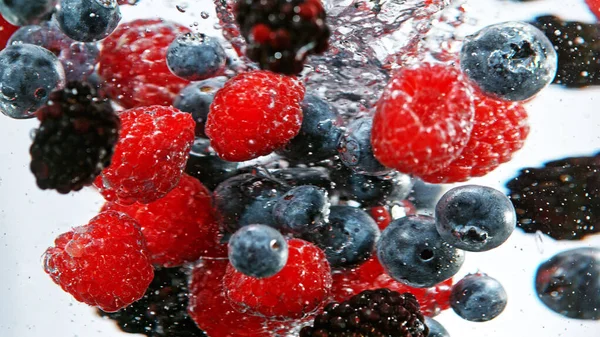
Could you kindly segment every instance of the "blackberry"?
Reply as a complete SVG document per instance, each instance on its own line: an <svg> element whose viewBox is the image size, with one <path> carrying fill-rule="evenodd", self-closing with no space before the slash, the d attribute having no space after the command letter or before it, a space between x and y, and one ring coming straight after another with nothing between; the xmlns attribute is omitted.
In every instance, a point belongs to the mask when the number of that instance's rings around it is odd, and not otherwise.
<svg viewBox="0 0 600 337"><path fill-rule="evenodd" d="M142 299L125 308L113 313L108 313L98 310L97 312L100 316L107 317L115 321L122 331L129 333L139 333L151 337L206 337L205 333L199 329L187 314L188 294L187 284L188 284L187 276L183 268L156 268L154 278Z"/></svg>
<svg viewBox="0 0 600 337"><path fill-rule="evenodd" d="M85 185L90 185L103 169L110 164L114 148L117 141L120 124L119 118L114 112L109 101L97 95L96 90L88 84L80 82L70 82L65 89L54 92L50 95L50 102L38 111L37 115L41 123L35 134L35 138L30 148L31 160L30 168L36 178L37 185L42 189L54 189L63 194L82 189Z"/></svg>
<svg viewBox="0 0 600 337"><path fill-rule="evenodd" d="M301 72L307 56L311 54L319 54L327 50L330 30L325 22L326 15L320 0L240 0L235 8L235 17L241 32L248 43L246 53L247 57L258 63L261 68L284 74L297 74Z"/></svg>
<svg viewBox="0 0 600 337"><path fill-rule="evenodd" d="M539 230L557 240L578 240L586 236L600 231L598 224L600 211L600 153L589 157L574 157L548 162L541 168L524 168L517 177L507 183L507 187L510 191L509 196L515 208L517 216L517 226L529 233L533 233Z"/></svg>
<svg viewBox="0 0 600 337"><path fill-rule="evenodd" d="M375 290L366 290L341 303L330 303L324 308L324 312L316 317L313 326L304 327L300 333L300 337L315 337L319 336L338 337L419 337L428 336L428 329L424 322L424 317L420 311L420 307L414 295L407 293L402 294L383 288Z"/></svg>

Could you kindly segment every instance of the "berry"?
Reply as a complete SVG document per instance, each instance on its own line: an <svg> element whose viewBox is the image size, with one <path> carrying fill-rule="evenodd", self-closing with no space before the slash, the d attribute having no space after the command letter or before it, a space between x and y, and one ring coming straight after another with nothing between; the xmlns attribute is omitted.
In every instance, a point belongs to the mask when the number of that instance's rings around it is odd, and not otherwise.
<svg viewBox="0 0 600 337"><path fill-rule="evenodd" d="M476 33L467 37L464 42L460 54L460 64L463 71L485 94L499 99L511 101L523 101L531 98L553 81L556 74L557 68L557 56L552 44L542 32L530 24L519 22L506 22L485 27Z"/></svg>
<svg viewBox="0 0 600 337"><path fill-rule="evenodd" d="M164 196L177 185L180 179L194 139L194 123L190 115L171 107L155 106L150 106L126 110L119 115L122 127L111 165L103 171L94 183L107 200L129 205L134 202L149 203Z"/></svg>
<svg viewBox="0 0 600 337"><path fill-rule="evenodd" d="M188 294L188 280L186 270L182 268L157 268L154 273L154 277L143 297L138 301L114 313L108 313L98 310L98 314L109 318L115 321L121 330L128 333L143 334L149 337L202 337L206 336L196 325L187 314Z"/></svg>
<svg viewBox="0 0 600 337"><path fill-rule="evenodd" d="M145 242L141 232L135 220L126 215L116 212L109 211L100 213L84 226L76 227L72 231L62 234L55 239L55 247L48 248L44 255L44 268L56 284L69 293L77 300L99 308L107 312L114 312L140 299L144 294L153 277L153 270L145 250Z"/></svg>
<svg viewBox="0 0 600 337"><path fill-rule="evenodd" d="M181 78L192 81L202 80L219 75L224 70L226 59L226 55L224 49L216 39L200 33L186 33L179 36L169 45L166 58L167 64L171 72Z"/></svg>
<svg viewBox="0 0 600 337"><path fill-rule="evenodd" d="M47 102L52 91L61 89L64 85L64 71L57 57L47 50L38 46L28 44L10 45L0 52L0 103L0 111L7 116L17 119L31 118L35 116L34 112Z"/></svg>
<svg viewBox="0 0 600 337"><path fill-rule="evenodd" d="M112 210L124 213L135 219L140 225L147 244L148 254L153 264L168 267L179 266L186 262L196 261L200 257L222 257L226 255L225 246L219 243L219 226L212 213L211 193L197 180L184 174L181 178L177 186L160 199L147 204L135 203L131 205L120 205L111 201L104 205L104 210Z"/></svg>
<svg viewBox="0 0 600 337"><path fill-rule="evenodd" d="M434 219L429 216L409 216L394 220L382 233L377 246L377 253L379 260L389 275L397 281L413 287L431 287L451 277L457 273L464 261L464 253L460 250L455 249L444 241L437 232Z"/></svg>
<svg viewBox="0 0 600 337"><path fill-rule="evenodd" d="M474 126L468 143L460 155L446 166L433 174L420 176L425 181L431 183L452 183L466 181L473 177L483 176L490 172L503 163L510 161L513 153L520 149L529 133L529 127L527 121L527 114L525 110L519 103L499 101L492 98L488 98L479 93L475 93L474 97L475 113Z"/></svg>
<svg viewBox="0 0 600 337"><path fill-rule="evenodd" d="M600 154L587 157L574 157L548 162L541 168L526 168L521 170L518 176L507 183L510 198L516 210L518 226L527 233L533 233L540 231L558 240L579 240L586 236L600 231L598 224L600 211L600 185L598 181L598 170L600 170Z"/></svg>
<svg viewBox="0 0 600 337"><path fill-rule="evenodd" d="M2 15L0 15L0 51L4 49L14 32L18 30L20 28L17 26L15 26L6 21ZM0 7L1 5L2 1L1 3L0 1Z"/></svg>
<svg viewBox="0 0 600 337"><path fill-rule="evenodd" d="M313 95L306 95L301 105L303 116L302 124L299 133L277 152L288 159L305 162L316 162L330 158L337 154L337 148L342 132L339 126L341 122L337 113L328 103L317 96Z"/></svg>
<svg viewBox="0 0 600 337"><path fill-rule="evenodd" d="M288 257L288 248L287 243L282 235L276 230L268 226L256 224L243 227L234 233L229 240L229 260L232 266L239 272L245 275L256 278L263 278L270 277L278 273L286 264Z"/></svg>
<svg viewBox="0 0 600 337"><path fill-rule="evenodd" d="M413 204L419 210L425 213L433 215L433 211L443 192L443 188L442 185L425 183L420 179L414 179L412 190L407 198L407 200Z"/></svg>
<svg viewBox="0 0 600 337"><path fill-rule="evenodd" d="M433 319L429 317L425 317L425 325L429 328L429 332L428 337L450 337L450 335L446 329L440 323Z"/></svg>
<svg viewBox="0 0 600 337"><path fill-rule="evenodd" d="M410 337L428 337L428 330L416 298L410 293L401 294L398 292L383 288L374 290L366 290L341 303L331 303L326 306L323 313L316 317L313 326L303 328L300 333L300 337L341 336L387 336Z"/></svg>
<svg viewBox="0 0 600 337"><path fill-rule="evenodd" d="M222 182L230 178L243 173L238 168L238 164L222 160L210 149L209 140L201 138L196 138L192 147L184 172L189 175L197 179L205 185L208 189L213 190Z"/></svg>
<svg viewBox="0 0 600 337"><path fill-rule="evenodd" d="M303 234L313 232L324 225L327 220L329 212L329 202L326 191L318 187L309 185L304 185L293 188L281 197L276 203L273 208L274 219L278 227L284 231L296 234Z"/></svg>
<svg viewBox="0 0 600 337"><path fill-rule="evenodd" d="M457 248L469 251L480 252L490 250L499 246L507 240L516 227L516 217L515 210L511 202L502 192L485 186L473 185L466 185L452 188L442 196L435 209L435 218L437 230L441 237L448 243Z"/></svg>
<svg viewBox="0 0 600 337"><path fill-rule="evenodd" d="M600 1L596 0L585 0L585 1L588 6L590 10L596 17L596 18L600 19Z"/></svg>
<svg viewBox="0 0 600 337"><path fill-rule="evenodd" d="M248 43L246 54L249 59L258 63L261 68L284 74L297 74L301 72L308 55L322 53L327 49L330 30L326 23L326 14L320 0L295 0L291 1L277 0L266 2L255 0L244 0L236 3L234 14L242 35Z"/></svg>
<svg viewBox="0 0 600 337"><path fill-rule="evenodd" d="M56 13L56 19L62 30L66 35L75 40L85 42L91 42L101 40L105 38L113 32L121 19L120 9L116 0L60 0L60 5Z"/></svg>
<svg viewBox="0 0 600 337"><path fill-rule="evenodd" d="M330 269L323 253L320 249L305 241L297 239L293 239L288 242L289 254L286 266L278 273L271 277L259 279L247 276L235 270L233 266L229 265L223 281L226 295L233 305L242 311L266 317L289 318L300 318L317 310L328 297L331 286L331 280Z"/></svg>
<svg viewBox="0 0 600 337"><path fill-rule="evenodd" d="M341 161L355 172L360 174L378 176L389 174L390 170L377 161L373 154L371 142L371 133L373 121L371 118L360 118L350 123L338 146Z"/></svg>
<svg viewBox="0 0 600 337"><path fill-rule="evenodd" d="M154 105L170 105L176 96L189 82L172 74L167 67L166 58L168 46L178 35L188 32L188 28L177 24L157 19L142 19L120 25L110 36L102 41L102 50L99 56L99 64L98 73L106 82L106 89L113 99L126 108Z"/></svg>
<svg viewBox="0 0 600 337"><path fill-rule="evenodd" d="M102 170L110 164L115 145L117 142L120 123L118 117L114 112L109 101L99 96L95 89L88 84L75 82L69 82L65 89L53 92L50 96L49 104L38 110L37 115L41 122L40 127L36 130L34 139L30 148L31 160L30 168L35 176L38 187L42 189L55 189L60 193L67 193L80 190L85 186L91 185Z"/></svg>
<svg viewBox="0 0 600 337"><path fill-rule="evenodd" d="M206 125L206 134L211 140L211 145L222 159L230 161L244 161L268 154L290 141L300 130L302 119L302 112L299 104L304 94L304 88L298 81L292 78L263 71L253 71L238 75L228 81L222 89L218 91L211 106Z"/></svg>
<svg viewBox="0 0 600 337"><path fill-rule="evenodd" d="M280 180L293 187L305 185L311 185L320 187L330 192L334 189L333 185L335 185L330 178L329 172L326 168L320 167L312 167L308 168L302 167L293 167L295 168L280 169L272 172L273 177Z"/></svg>
<svg viewBox="0 0 600 337"><path fill-rule="evenodd" d="M279 198L289 189L285 184L262 173L258 172L241 174L226 180L219 185L214 192L214 207L220 223L227 232L232 233L236 232L241 227L253 224L262 224L271 226L275 226L275 221L273 215L273 208Z"/></svg>
<svg viewBox="0 0 600 337"><path fill-rule="evenodd" d="M331 206L329 216L329 221L316 232L307 234L306 239L314 243L324 251L331 266L334 267L346 267L360 264L370 257L374 249L376 240L378 239L379 231L376 223L367 213L358 208L347 206Z"/></svg>
<svg viewBox="0 0 600 337"><path fill-rule="evenodd" d="M600 320L600 282L600 249L595 247L577 248L559 253L540 265L537 270L535 280L535 286L538 297L550 309L564 316L577 319Z"/></svg>
<svg viewBox="0 0 600 337"><path fill-rule="evenodd" d="M45 21L53 10L58 0L0 0L0 12L4 19L13 25L20 26L38 23L42 21Z"/></svg>
<svg viewBox="0 0 600 337"><path fill-rule="evenodd" d="M471 133L474 113L470 91L458 70L449 66L426 64L414 69L403 68L392 78L377 105L377 110L373 120L373 126L371 139L374 155L381 164L407 174L425 175L430 174L442 168L458 157L467 143Z"/></svg>
<svg viewBox="0 0 600 337"><path fill-rule="evenodd" d="M393 220L391 215L387 207L385 206L377 206L370 209L370 213L371 217L375 220L378 227L381 231L385 229L390 223Z"/></svg>
<svg viewBox="0 0 600 337"><path fill-rule="evenodd" d="M507 295L502 285L495 279L483 274L471 274L466 276L453 286L450 298L450 302L453 309L457 315L466 320L474 322L485 322L494 319L505 309L507 302Z"/></svg>
<svg viewBox="0 0 600 337"><path fill-rule="evenodd" d="M196 123L195 133L196 137L206 137L205 132L205 125L209 111L209 107L213 100L216 92L223 87L227 79L226 77L218 77L192 83L184 88L179 94L172 105L180 110L191 114Z"/></svg>
<svg viewBox="0 0 600 337"><path fill-rule="evenodd" d="M337 191L344 197L357 201L364 207L380 206L394 202L406 198L411 191L413 180L410 176L396 172L384 177L379 177L364 175L342 169L334 173L334 179L337 184Z"/></svg>

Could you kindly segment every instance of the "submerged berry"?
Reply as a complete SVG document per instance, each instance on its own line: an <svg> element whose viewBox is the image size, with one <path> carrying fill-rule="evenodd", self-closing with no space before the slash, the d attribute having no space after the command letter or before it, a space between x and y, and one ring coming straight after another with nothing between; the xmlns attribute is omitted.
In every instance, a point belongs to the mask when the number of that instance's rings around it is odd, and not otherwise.
<svg viewBox="0 0 600 337"><path fill-rule="evenodd" d="M113 32L121 19L120 9L116 0L60 0L60 5L55 17L62 30L66 35L75 40L85 42L89 42L101 40L105 38Z"/></svg>
<svg viewBox="0 0 600 337"><path fill-rule="evenodd" d="M166 58L167 64L171 72L181 78L192 81L202 80L219 75L224 70L226 59L226 55L224 49L216 39L202 34L186 33L177 37L168 47Z"/></svg>
<svg viewBox="0 0 600 337"><path fill-rule="evenodd" d="M502 285L495 279L483 274L472 274L465 277L453 286L450 298L450 303L454 311L463 319L474 322L485 322L494 319L505 309L507 302L507 294Z"/></svg>
<svg viewBox="0 0 600 337"><path fill-rule="evenodd" d="M232 235L229 240L229 260L232 266L239 272L245 275L257 278L264 278L272 276L278 273L286 264L288 257L288 248L287 243L282 235L276 230L268 226L257 224L246 226L241 228Z"/></svg>

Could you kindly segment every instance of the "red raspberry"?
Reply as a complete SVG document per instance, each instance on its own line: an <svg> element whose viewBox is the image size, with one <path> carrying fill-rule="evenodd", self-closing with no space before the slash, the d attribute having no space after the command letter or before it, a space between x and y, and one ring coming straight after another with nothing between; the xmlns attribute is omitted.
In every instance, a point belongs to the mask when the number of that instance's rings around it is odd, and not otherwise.
<svg viewBox="0 0 600 337"><path fill-rule="evenodd" d="M585 0L585 1L588 6L590 10L596 17L596 18L600 20L600 0Z"/></svg>
<svg viewBox="0 0 600 337"><path fill-rule="evenodd" d="M142 297L153 278L153 270L146 252L145 242L142 233L135 220L124 214L111 211L99 213L86 225L75 228L71 231L58 236L55 241L55 247L48 248L44 254L45 270L62 289L69 293L78 301L98 307L107 312L114 312L136 301Z"/></svg>
<svg viewBox="0 0 600 337"><path fill-rule="evenodd" d="M302 121L302 112L299 104L302 100L304 95L304 88L299 81L293 78L264 71L253 71L238 75L228 81L222 89L217 92L210 109L206 124L206 134L211 140L211 145L221 158L228 161L244 161L268 154L287 143L299 132Z"/></svg>
<svg viewBox="0 0 600 337"><path fill-rule="evenodd" d="M332 282L329 265L323 252L311 243L297 239L288 240L289 255L287 264L280 272L269 278L259 279L247 276L235 270L230 264L224 279L225 294L234 306L250 313L267 317L288 318L300 318L316 311L328 297Z"/></svg>
<svg viewBox="0 0 600 337"><path fill-rule="evenodd" d="M121 124L121 131L110 166L103 170L94 183L108 201L114 201L123 204L130 204L134 202L149 203L164 196L177 185L182 175L194 137L195 122L190 114L182 112L172 107L150 106L126 110L120 114Z"/></svg>
<svg viewBox="0 0 600 337"><path fill-rule="evenodd" d="M0 51L4 49L5 48L8 41L15 31L19 29L19 27L13 25L6 21L2 15L0 15Z"/></svg>
<svg viewBox="0 0 600 337"><path fill-rule="evenodd" d="M179 35L190 31L186 27L158 19L136 20L120 26L108 37L102 41L102 49L98 59L99 65L99 74L105 81L107 91L111 97L126 108L154 105L171 105L176 96L189 82L172 74L167 66L166 55L169 44Z"/></svg>
<svg viewBox="0 0 600 337"><path fill-rule="evenodd" d="M414 69L404 68L397 72L389 83L378 103L372 130L372 145L375 156L382 164L407 174L424 175L432 173L454 160L467 144L472 128L474 113L470 91L459 70L450 66L426 64Z"/></svg>
<svg viewBox="0 0 600 337"><path fill-rule="evenodd" d="M431 183L452 183L466 181L473 177L483 176L490 172L503 163L510 161L514 152L521 149L529 132L529 127L527 123L527 114L523 106L517 103L500 101L487 97L477 91L474 96L475 110L475 122L470 139L460 156L443 169L432 174L421 176L424 181Z"/></svg>
<svg viewBox="0 0 600 337"><path fill-rule="evenodd" d="M219 227L212 213L212 205L211 192L196 179L184 174L176 187L162 198L148 204L135 203L129 206L125 206L110 202L105 204L103 210L112 210L125 213L137 220L147 243L148 252L152 263L168 267L173 267L181 265L185 262L195 261L200 257L223 257L227 256L226 246L219 243Z"/></svg>
<svg viewBox="0 0 600 337"><path fill-rule="evenodd" d="M384 230L390 223L393 219L390 211L389 206L378 206L370 208L370 213L371 217L375 220L380 230ZM415 215L417 210L413 203L408 200L403 200L396 204L392 207L402 207L403 214L399 217L411 215Z"/></svg>
<svg viewBox="0 0 600 337"><path fill-rule="evenodd" d="M402 293L409 292L415 296L421 306L421 310L424 315L432 316L450 307L449 299L452 283L452 278L431 288L413 288L393 280L390 276L386 274L376 256L374 256L353 270L337 271L333 273L332 295L335 301L341 302L365 290L371 290L381 288L385 288Z"/></svg>

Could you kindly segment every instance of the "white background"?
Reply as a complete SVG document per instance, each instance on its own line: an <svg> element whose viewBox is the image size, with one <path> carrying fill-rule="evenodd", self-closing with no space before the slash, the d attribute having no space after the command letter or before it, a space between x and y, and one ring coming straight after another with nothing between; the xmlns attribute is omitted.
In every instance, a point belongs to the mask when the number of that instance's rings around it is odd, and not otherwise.
<svg viewBox="0 0 600 337"><path fill-rule="evenodd" d="M0 337L111 337L128 336L116 329L112 322L96 317L91 308L76 302L51 281L42 269L41 256L56 236L74 226L86 223L101 207L101 198L91 189L65 196L38 190L28 168L29 160L30 132L36 125L36 120L16 121L0 115L0 272ZM600 336L600 322L577 321L564 318L548 310L536 299L533 289L533 276L538 265L558 251L568 248L593 245L600 246L600 237L591 238L582 242L558 243L545 236L542 244L536 243L535 236L516 232L506 244L491 252L467 255L467 261L460 275L479 270L485 272L501 281L509 293L509 303L505 312L496 320L486 323L469 323L460 319L450 310L437 317L455 337L520 337L531 336L550 337L565 336L569 337ZM600 118L598 108L600 104L600 89L566 90L553 85L527 106L532 130L525 147L517 154L512 162L503 166L485 178L473 181L502 189L505 182L515 175L517 169L526 166L536 166L545 161L571 155L588 155L600 150ZM494 0L472 0L468 3L485 19L480 25L509 20L527 20L535 13L558 13L565 18L592 22L593 18L581 0L540 0L531 4ZM204 32L211 32L215 13L206 0L182 14L175 9L176 1L167 2L168 8L164 9L164 1L141 0L143 6L124 10L125 19L135 16L153 17L154 13L189 24L198 21ZM209 20L201 20L199 7L210 14Z"/></svg>

